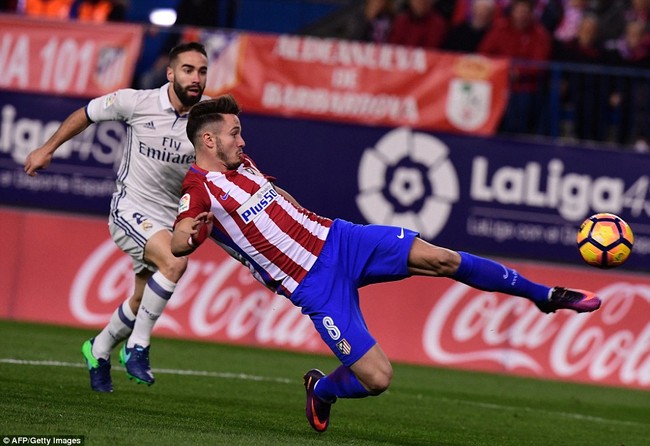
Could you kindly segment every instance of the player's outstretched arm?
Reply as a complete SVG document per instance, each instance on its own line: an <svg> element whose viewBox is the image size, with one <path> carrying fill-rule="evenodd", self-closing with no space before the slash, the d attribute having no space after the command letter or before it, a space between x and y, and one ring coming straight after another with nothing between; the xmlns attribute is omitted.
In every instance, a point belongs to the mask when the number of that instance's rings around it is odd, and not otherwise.
<svg viewBox="0 0 650 446"><path fill-rule="evenodd" d="M171 245L171 250L174 256L179 257L190 254L206 239L212 230L213 222L212 220L213 216L211 212L203 212L193 218L187 217L176 223L172 236Z"/></svg>
<svg viewBox="0 0 650 446"><path fill-rule="evenodd" d="M54 152L64 143L87 128L93 122L89 121L84 108L82 107L69 115L50 138L40 147L29 153L25 161L24 168L25 173L30 176L35 176L38 170L45 169L50 165Z"/></svg>

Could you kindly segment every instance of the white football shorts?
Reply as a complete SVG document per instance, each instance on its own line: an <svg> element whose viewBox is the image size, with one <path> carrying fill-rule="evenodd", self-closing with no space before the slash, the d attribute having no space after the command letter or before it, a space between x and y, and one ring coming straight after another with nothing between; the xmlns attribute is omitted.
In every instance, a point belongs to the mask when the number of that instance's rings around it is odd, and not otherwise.
<svg viewBox="0 0 650 446"><path fill-rule="evenodd" d="M162 223L149 217L136 206L126 200L121 199L119 209L113 209L109 215L109 230L114 241L118 247L132 258L134 272L137 273L147 269L153 272L157 271L156 266L145 261L144 256L144 250L146 242L159 231L164 230L170 231L170 226Z"/></svg>

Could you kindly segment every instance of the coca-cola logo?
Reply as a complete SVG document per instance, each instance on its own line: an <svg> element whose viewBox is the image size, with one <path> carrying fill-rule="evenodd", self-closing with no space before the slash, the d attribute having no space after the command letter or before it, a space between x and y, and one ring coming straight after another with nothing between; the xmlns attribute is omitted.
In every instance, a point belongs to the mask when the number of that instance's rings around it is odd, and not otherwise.
<svg viewBox="0 0 650 446"><path fill-rule="evenodd" d="M468 365L492 364L507 370L516 370L541 375L562 378L582 377L593 381L618 382L625 384L646 386L650 384L650 325L645 317L638 317L639 313L646 314L650 303L650 286L623 282L617 282L597 291L605 303L598 312L579 315L565 310L548 316L542 313L532 304L523 298L501 296L491 293L478 291L459 283L450 287L432 309L423 329L423 347L427 356L436 363L451 365Z"/></svg>
<svg viewBox="0 0 650 446"><path fill-rule="evenodd" d="M485 370L511 371L520 374L639 387L650 386L650 323L646 315L650 312L650 284L623 280L618 280L594 290L604 299L602 309L586 315L564 310L547 316L526 299L479 291L459 283L436 286L438 298L420 327L412 331L422 335L422 349L414 349L405 360ZM311 351L327 351L308 318L286 298L275 295L258 283L243 266L216 247L206 245L194 254L183 277L156 327L157 332L174 334L178 336ZM96 247L82 263L75 276L70 290L69 301L71 314L84 325L103 326L118 305L130 296L133 286L132 260L120 251L110 239ZM381 284L372 298L376 305L394 300L394 294L382 292ZM405 317L417 318L418 308L402 308ZM405 284L403 289L420 295L423 289ZM388 317L379 312L373 316Z"/></svg>
<svg viewBox="0 0 650 446"><path fill-rule="evenodd" d="M288 299L274 294L259 284L243 266L216 247L206 246L192 256L186 271L156 326L156 332L166 332L181 336L207 338L321 351L324 346L308 317L303 315ZM111 240L106 240L95 249L83 263L76 274L70 290L69 302L71 314L80 322L86 325L102 325L107 323L114 310L132 294L134 283L131 259L119 250Z"/></svg>

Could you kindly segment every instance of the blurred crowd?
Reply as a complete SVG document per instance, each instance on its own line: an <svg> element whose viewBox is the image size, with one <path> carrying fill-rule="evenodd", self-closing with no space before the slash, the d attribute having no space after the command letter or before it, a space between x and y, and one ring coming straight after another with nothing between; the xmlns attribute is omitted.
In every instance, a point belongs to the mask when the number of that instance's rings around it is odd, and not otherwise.
<svg viewBox="0 0 650 446"><path fill-rule="evenodd" d="M508 57L518 60L511 73L511 97L500 129L507 133L548 134L548 88L556 88L562 110L571 114L571 128L566 133L580 140L605 141L631 145L640 151L648 151L647 128L649 85L625 74L631 70L650 68L650 0L365 0L337 23L321 24L320 29L311 30L316 35L370 42L422 47L437 50ZM598 66L623 69L622 74L614 77L591 71L565 69L559 83L551 85L548 71L538 69L545 62Z"/></svg>
<svg viewBox="0 0 650 446"><path fill-rule="evenodd" d="M12 12L34 17L42 18L61 19L72 19L91 22L122 21L126 19L127 4L127 0L0 0L0 11Z"/></svg>
<svg viewBox="0 0 650 446"><path fill-rule="evenodd" d="M649 67L650 31L650 0L365 0L344 20L326 30L333 37L380 43L387 43L469 53L537 60L568 60L573 62L602 63L639 67Z"/></svg>
<svg viewBox="0 0 650 446"><path fill-rule="evenodd" d="M650 138L650 83L647 79L626 75L631 71L650 68L650 0L355 0L339 14L322 20L303 32L312 35L378 43L387 43L445 51L508 57L516 60L511 73L511 96L500 130L507 133L549 134L547 90L553 87L563 113L570 115L570 128L563 132L580 140L609 141L647 151ZM100 22L125 20L129 0L0 0L0 9L31 16L44 16ZM177 7L177 26L217 27L224 24L217 19L217 0L179 0ZM180 37L171 33L155 60L139 79L139 87L154 86L161 81L167 51ZM549 61L573 66L608 67L608 76L594 70L564 69L559 81L552 81L548 72L538 68ZM612 68L624 74L610 76Z"/></svg>

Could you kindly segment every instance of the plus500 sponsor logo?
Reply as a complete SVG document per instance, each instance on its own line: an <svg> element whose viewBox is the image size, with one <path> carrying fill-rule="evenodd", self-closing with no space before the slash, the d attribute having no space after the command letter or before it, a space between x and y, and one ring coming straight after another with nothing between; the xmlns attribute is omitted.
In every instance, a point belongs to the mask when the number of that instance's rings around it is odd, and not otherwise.
<svg viewBox="0 0 650 446"><path fill-rule="evenodd" d="M277 199L278 195L271 183L267 183L261 187L259 191L252 196L241 206L236 210L245 223L249 223L259 216L271 203Z"/></svg>
<svg viewBox="0 0 650 446"><path fill-rule="evenodd" d="M542 163L534 162L527 163L524 167L504 166L498 168L490 176L488 159L484 157L477 157L473 159L470 196L474 201L493 202L511 205L523 205L532 207L557 209L560 215L570 221L578 221L585 218L593 212L609 212L618 213L628 207L632 216L638 216L645 211L646 215L650 215L650 204L646 200L650 184L649 176L640 176L627 190L623 178L601 176L596 178L586 174L566 172L564 163L558 159L549 160L546 171Z"/></svg>

